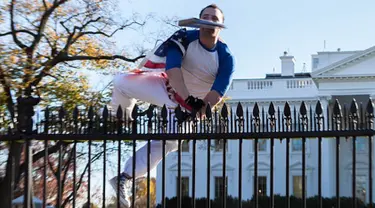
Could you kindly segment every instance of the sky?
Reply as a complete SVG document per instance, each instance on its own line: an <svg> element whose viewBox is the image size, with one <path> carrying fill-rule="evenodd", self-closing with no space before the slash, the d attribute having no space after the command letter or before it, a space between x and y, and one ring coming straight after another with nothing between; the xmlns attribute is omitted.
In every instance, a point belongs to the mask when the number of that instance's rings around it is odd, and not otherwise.
<svg viewBox="0 0 375 208"><path fill-rule="evenodd" d="M285 50L296 59L295 71L301 72L305 63L307 72L311 70L311 55L319 51L335 51L340 47L341 51L352 50L363 50L375 45L375 4L375 0L359 0L355 2L351 0L317 0L313 1L301 0L266 0L262 1L246 0L227 1L221 0L214 1L200 0L192 0L188 1L172 0L149 1L145 0L121 0L118 6L122 14L131 14L135 12L141 15L152 13L155 17L177 16L181 18L197 17L201 8L209 4L214 3L221 7L225 16L225 23L228 28L221 32L221 37L225 40L236 59L236 69L234 77L238 79L249 78L262 78L268 73L280 73L281 62L279 58ZM143 36L128 30L119 33L116 38L119 44L129 44L129 40L136 41L142 41ZM148 31L156 31L161 25L151 23L146 26Z"/></svg>

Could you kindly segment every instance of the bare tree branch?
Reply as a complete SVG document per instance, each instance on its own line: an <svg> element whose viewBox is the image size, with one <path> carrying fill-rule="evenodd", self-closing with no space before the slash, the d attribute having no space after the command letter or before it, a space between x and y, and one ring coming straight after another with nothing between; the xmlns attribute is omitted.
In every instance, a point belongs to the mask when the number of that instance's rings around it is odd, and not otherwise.
<svg viewBox="0 0 375 208"><path fill-rule="evenodd" d="M126 24L120 27L115 30L110 34L108 34L99 30L95 32L92 31L82 32L80 38L83 35L91 35L89 34L94 35L99 34L107 37L111 37L117 32L120 30L124 30L123 29L130 26L134 24L141 26L144 26L145 24L145 22L141 23L136 21L134 21L128 24Z"/></svg>
<svg viewBox="0 0 375 208"><path fill-rule="evenodd" d="M14 16L14 8L15 0L13 0L11 1L10 10L10 16L11 22L10 20L11 28L11 29L13 40L19 47L23 49L27 47L26 45L25 45L18 39L16 31L18 30L15 29Z"/></svg>
<svg viewBox="0 0 375 208"><path fill-rule="evenodd" d="M61 144L62 145L66 145L62 142L59 142L54 145L55 146L49 147L48 148L48 155L55 153L59 150ZM45 153L44 150L43 150L34 154L32 158L32 162L34 163L40 159L43 158ZM22 172L26 171L26 168L27 164L23 163L20 166L18 178L17 182L18 181L20 177Z"/></svg>
<svg viewBox="0 0 375 208"><path fill-rule="evenodd" d="M15 31L3 33L0 33L0 37L2 36L13 35L13 33L25 33L30 35L34 37L36 37L36 33L35 35L33 32L26 30L15 30Z"/></svg>
<svg viewBox="0 0 375 208"><path fill-rule="evenodd" d="M80 177L80 179L78 183L77 190L79 190L79 189L82 184L83 178L85 174L88 169L89 163L87 163L85 168ZM102 151L100 152L95 155L94 156L91 161L91 163L92 163L99 159L104 152L105 151ZM73 191L66 199L63 203L62 206L63 208L70 200L71 202L73 195Z"/></svg>
<svg viewBox="0 0 375 208"><path fill-rule="evenodd" d="M129 62L135 62L140 59L145 57L145 55L141 55L135 58L129 58L119 55L115 55L111 56L95 56L97 57L91 56L72 56L64 58L64 61L68 61L85 60L111 60L120 59Z"/></svg>
<svg viewBox="0 0 375 208"><path fill-rule="evenodd" d="M45 0L43 0L43 5L45 10L49 9L48 8Z"/></svg>
<svg viewBox="0 0 375 208"><path fill-rule="evenodd" d="M32 52L35 48L40 41L43 35L43 33L45 29L46 24L50 16L54 11L55 9L66 2L68 0L61 0L57 1L54 1L52 7L45 11L43 15L42 16L38 30L38 32L35 38L30 47Z"/></svg>

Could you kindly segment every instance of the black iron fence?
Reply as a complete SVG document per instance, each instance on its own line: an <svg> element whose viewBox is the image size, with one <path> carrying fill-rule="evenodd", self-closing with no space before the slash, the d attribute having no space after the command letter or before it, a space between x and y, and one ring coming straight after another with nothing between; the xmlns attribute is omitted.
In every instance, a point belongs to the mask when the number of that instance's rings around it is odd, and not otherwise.
<svg viewBox="0 0 375 208"><path fill-rule="evenodd" d="M360 136L368 138L368 196L367 206L373 207L373 195L373 164L374 108L373 103L370 99L365 105L359 104L354 100L347 106L342 106L337 99L333 105L324 106L319 102L308 106L302 101L299 106L292 106L287 102L280 106L276 106L271 102L265 107L256 104L250 108L237 103L233 106L226 104L218 109L212 109L209 105L204 112L188 114L179 108L173 110L151 106L143 111L135 106L130 116L119 107L114 113L106 108L99 112L94 107L86 108L77 107L69 112L61 108L46 108L35 114L33 104L19 105L18 122L6 124L7 117L2 118L0 142L3 147L2 152L8 155L4 160L7 164L2 166L2 188L8 189L1 198L3 204L9 207L16 196L24 196L24 207L31 207L32 196L37 192L42 196L43 208L49 204L48 200L56 207L79 207L78 197L89 205L93 202L92 181L93 162L102 156L102 186L100 207L114 207L121 205L118 199L115 204L108 205L106 187L108 164L108 152L110 147L116 150L117 174L121 173L123 164L121 164L124 148L133 155L133 168L136 164L136 141L142 141L148 145L148 155L150 155L150 140L162 140L164 153L166 140L178 140L178 178L176 200L174 204L167 200L165 193L166 187L165 155L162 160L161 192L162 200L158 207L211 207L213 203L209 196L212 191L209 185L196 184L196 162L197 140L205 140L210 147L212 140L221 140L224 146L231 140L239 140L238 150L239 160L237 165L238 171L238 202L236 206L240 208L246 206L242 201L243 161L243 141L252 139L256 148L261 139L268 139L270 143L270 193L267 199L267 207L275 207L274 179L274 143L280 140L286 141L285 179L286 183L285 191L286 195L284 207L291 207L289 180L290 172L290 143L293 138L302 138L302 175L306 176L306 139L316 139L318 146L318 190L316 207L323 207L322 187L328 184L322 184L322 138L336 139L335 155L336 200L333 207L341 207L340 200L340 138L352 138L352 207L358 207L356 192L356 138ZM192 197L183 202L181 172L182 153L181 148L182 140L188 140L192 146ZM254 176L253 193L250 207L261 207L258 194L258 148L254 149ZM151 196L150 160L148 160L146 191L146 207L156 206ZM214 206L227 207L226 169L222 168L223 191L221 201ZM198 203L195 195L197 188L206 189L207 197L203 206L201 199ZM207 184L210 184L211 149L207 147ZM88 163L81 164L83 154L76 153L81 144L87 144L87 152L84 161ZM307 207L306 191L302 191L300 207ZM226 168L227 157L225 148L223 147L222 162ZM51 173L58 180L51 188L49 178ZM132 178L132 195L136 195L136 179ZM100 155L92 155L96 147L101 149ZM302 190L306 189L306 179L302 176ZM132 197L131 202L132 207L136 207L136 198ZM72 185L67 187L68 182Z"/></svg>

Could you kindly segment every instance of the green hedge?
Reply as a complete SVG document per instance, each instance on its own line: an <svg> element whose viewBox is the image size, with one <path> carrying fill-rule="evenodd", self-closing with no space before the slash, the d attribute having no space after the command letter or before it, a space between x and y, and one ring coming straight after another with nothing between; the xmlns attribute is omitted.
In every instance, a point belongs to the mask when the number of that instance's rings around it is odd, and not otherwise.
<svg viewBox="0 0 375 208"><path fill-rule="evenodd" d="M282 208L286 207L286 197L284 196L274 195L274 208ZM336 207L336 197L332 198L322 198L322 208L332 208ZM340 197L340 208L352 208L352 198L348 197ZM307 208L318 208L318 196L312 197L306 199ZM269 208L269 197L258 197L258 208ZM302 207L302 199L290 196L290 208L298 207ZM238 199L228 196L226 203L228 208L235 208L239 205ZM166 198L166 208L173 208L177 207L177 197L171 198ZM191 203L192 201L190 197L182 197L182 208L188 208L192 207ZM206 208L206 198L196 198L196 208ZM242 208L250 208L254 207L254 200L242 200ZM211 200L211 208L222 208L222 203L220 198L215 200ZM357 199L357 201L357 208L365 208L370 207ZM161 204L157 204L157 208L161 208Z"/></svg>

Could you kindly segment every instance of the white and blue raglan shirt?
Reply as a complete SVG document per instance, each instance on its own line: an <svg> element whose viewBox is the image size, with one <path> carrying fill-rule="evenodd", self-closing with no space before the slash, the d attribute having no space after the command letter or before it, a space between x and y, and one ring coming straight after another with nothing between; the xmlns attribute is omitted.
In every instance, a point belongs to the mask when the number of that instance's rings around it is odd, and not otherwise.
<svg viewBox="0 0 375 208"><path fill-rule="evenodd" d="M166 59L165 71L176 67L181 68L186 87L191 95L203 99L211 90L215 90L222 96L226 93L231 83L234 70L234 58L227 45L223 42L219 40L214 48L210 49L205 47L200 41L199 36L199 30L189 30L183 29L178 31L162 44L163 46L158 48L154 53L162 56L165 55Z"/></svg>

